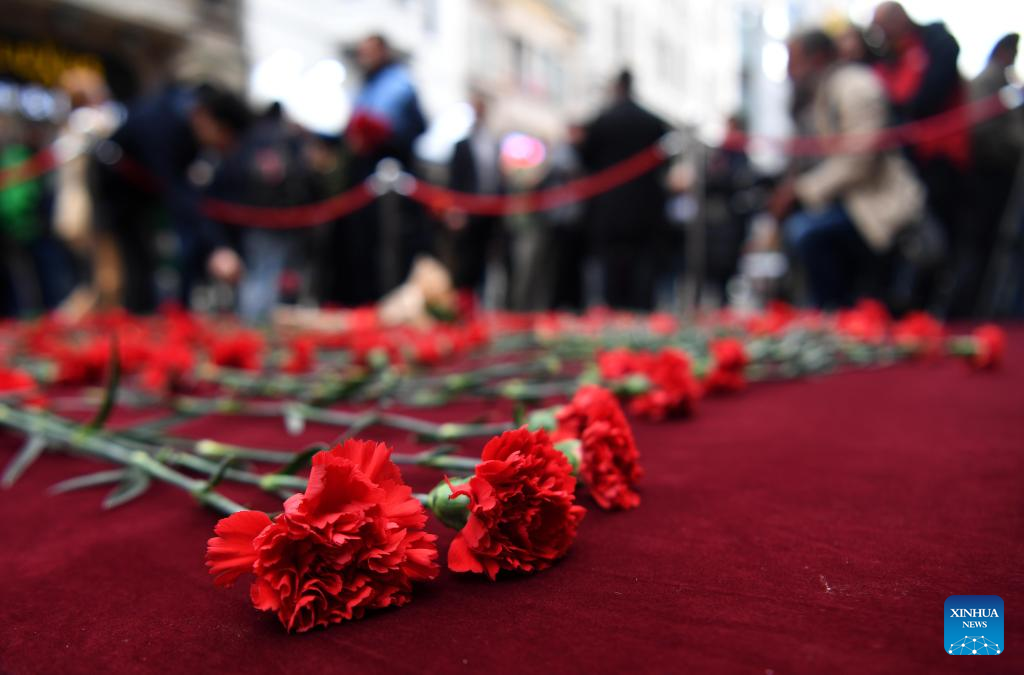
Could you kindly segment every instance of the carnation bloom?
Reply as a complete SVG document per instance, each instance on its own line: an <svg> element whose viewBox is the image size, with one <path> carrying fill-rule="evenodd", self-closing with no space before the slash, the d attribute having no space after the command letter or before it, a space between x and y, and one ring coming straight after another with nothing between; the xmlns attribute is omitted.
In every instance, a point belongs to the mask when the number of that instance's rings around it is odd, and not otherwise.
<svg viewBox="0 0 1024 675"><path fill-rule="evenodd" d="M261 354L264 345L262 337L256 332L244 330L240 330L226 336L215 338L210 348L210 358L215 365L229 368L247 370L258 370L261 363Z"/></svg>
<svg viewBox="0 0 1024 675"><path fill-rule="evenodd" d="M652 420L660 420L670 417L691 414L701 394L700 385L693 376L689 359L684 351L674 348L665 348L655 353L641 352L632 352L622 349L611 350L600 355L598 361L599 370L605 379L616 379L633 375L642 375L649 383L649 390L632 397L628 407L633 413Z"/></svg>
<svg viewBox="0 0 1024 675"><path fill-rule="evenodd" d="M713 366L704 381L706 392L733 392L741 390L746 386L744 371L749 362L749 358L742 342L734 338L722 338L712 342L709 347L713 362Z"/></svg>
<svg viewBox="0 0 1024 675"><path fill-rule="evenodd" d="M290 352L287 359L282 366L282 370L287 373L294 374L301 374L310 372L315 364L316 360L316 343L311 337L297 337L290 343Z"/></svg>
<svg viewBox="0 0 1024 675"><path fill-rule="evenodd" d="M640 498L633 488L643 473L639 464L639 454L631 429L615 396L603 387L592 385L579 388L569 404L561 408L556 415L558 427L554 436L557 441L566 438L580 439L581 447L579 477L588 488L594 500L604 509L627 509L639 506Z"/></svg>
<svg viewBox="0 0 1024 675"><path fill-rule="evenodd" d="M1003 329L993 324L984 324L973 331L972 335L975 342L975 351L970 360L972 366L979 369L995 369L1002 365L1006 343L1006 336Z"/></svg>
<svg viewBox="0 0 1024 675"><path fill-rule="evenodd" d="M852 338L868 342L881 342L884 338L891 317L884 305L876 300L868 299L860 299L853 308L839 311L836 316L836 327L839 332Z"/></svg>
<svg viewBox="0 0 1024 675"><path fill-rule="evenodd" d="M940 352L945 333L944 327L941 322L926 312L920 311L908 312L905 317L894 324L892 330L893 339L899 345L907 349L915 356L924 356L935 355Z"/></svg>
<svg viewBox="0 0 1024 675"><path fill-rule="evenodd" d="M436 536L423 531L426 515L390 458L391 449L373 441L351 440L314 456L306 493L293 495L284 504L284 512L272 520L263 512L241 511L221 520L208 544L207 563L218 585L227 586L248 572L255 577L250 589L255 608L274 612L286 630L299 632L363 616L366 610L406 604L411 598L412 582L433 579L438 574Z"/></svg>
<svg viewBox="0 0 1024 675"><path fill-rule="evenodd" d="M0 368L0 393L6 394L13 393L22 393L30 391L34 389L36 384L33 378L25 371L17 369Z"/></svg>
<svg viewBox="0 0 1024 675"><path fill-rule="evenodd" d="M110 354L110 343L101 339L96 339L83 346L76 347L60 345L54 349L54 356L57 363L57 381L64 384L88 385L101 383L106 375Z"/></svg>
<svg viewBox="0 0 1024 675"><path fill-rule="evenodd" d="M640 355L625 348L616 348L601 353L598 357L598 367L603 378L608 379L618 379L628 375L637 373L640 368Z"/></svg>
<svg viewBox="0 0 1024 675"><path fill-rule="evenodd" d="M476 466L474 475L460 485L451 487L450 499L468 497L468 519L453 540L448 553L448 565L451 571L485 573L493 580L500 570L528 573L545 569L564 556L575 539L577 528L586 510L575 503L575 482L567 457L553 447L548 434L542 430L533 432L521 427L491 439L483 449L481 463Z"/></svg>
<svg viewBox="0 0 1024 675"><path fill-rule="evenodd" d="M187 344L176 341L172 341L154 348L141 374L141 381L144 388L153 392L161 393L175 390L180 385L183 378L192 370L194 363L194 356L191 349Z"/></svg>

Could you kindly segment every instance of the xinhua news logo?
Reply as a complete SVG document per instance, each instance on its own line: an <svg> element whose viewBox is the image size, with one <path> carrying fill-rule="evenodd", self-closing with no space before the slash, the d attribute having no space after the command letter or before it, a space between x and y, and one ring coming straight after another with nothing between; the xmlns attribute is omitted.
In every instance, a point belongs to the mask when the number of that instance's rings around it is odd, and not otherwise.
<svg viewBox="0 0 1024 675"><path fill-rule="evenodd" d="M953 595L946 599L944 607L944 650L951 655L998 655L1004 651L1004 602L998 595Z"/></svg>

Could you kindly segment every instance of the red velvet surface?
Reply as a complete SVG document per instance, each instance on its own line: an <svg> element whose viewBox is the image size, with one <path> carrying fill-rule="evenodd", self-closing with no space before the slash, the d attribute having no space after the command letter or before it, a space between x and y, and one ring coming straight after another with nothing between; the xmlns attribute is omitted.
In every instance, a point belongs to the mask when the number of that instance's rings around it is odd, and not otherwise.
<svg viewBox="0 0 1024 675"><path fill-rule="evenodd" d="M1007 368L997 373L971 373L960 362L920 363L791 383L757 385L736 398L705 401L694 420L634 426L646 469L640 509L624 513L601 513L583 496L589 510L574 548L561 564L537 576L490 581L443 573L437 582L419 586L410 606L305 635L286 635L273 617L251 609L245 583L225 591L214 588L203 564L205 543L217 518L171 487L159 485L137 501L111 512L99 509L103 488L50 497L45 488L60 480L100 468L95 462L63 456L44 456L0 502L0 670L11 673L194 672L665 672L1024 672L1024 456L1021 384L1024 380L1024 330L1012 330ZM998 594L1006 601L1006 653L976 660L943 652L943 602L951 594ZM275 421L216 418L186 424L187 433L264 446L297 447ZM431 413L438 418L472 417L480 408L463 405ZM428 489L432 473L412 469L406 476L416 488ZM1 434L0 461L11 458L18 439ZM336 430L310 427L299 442L332 437ZM407 447L406 438L376 433ZM451 535L441 534L442 557Z"/></svg>

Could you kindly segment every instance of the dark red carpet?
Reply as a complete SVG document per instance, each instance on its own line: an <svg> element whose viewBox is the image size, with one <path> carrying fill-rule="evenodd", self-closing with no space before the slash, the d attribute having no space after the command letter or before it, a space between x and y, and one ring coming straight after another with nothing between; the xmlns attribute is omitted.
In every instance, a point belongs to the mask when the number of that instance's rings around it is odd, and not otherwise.
<svg viewBox="0 0 1024 675"><path fill-rule="evenodd" d="M112 512L101 511L102 489L48 497L46 488L57 481L100 468L94 461L46 456L0 499L0 669L6 673L182 672L641 672L820 673L833 672L1024 672L1024 337L1020 329L1011 331L1007 368L997 373L971 373L961 363L914 364L793 383L756 386L735 398L705 401L694 420L663 424L635 424L646 474L639 510L610 514L590 508L573 551L559 566L533 577L490 581L442 573L438 582L420 586L410 606L302 636L286 635L272 616L252 610L244 583L226 592L214 588L202 562L215 517L169 486L157 486L139 500ZM997 594L1005 600L1005 654L976 660L943 652L943 602L950 594ZM219 418L188 424L188 434L281 448L298 446L273 420L241 421ZM432 474L419 469L406 474L416 488L430 488ZM0 435L0 461L9 460L19 439ZM480 412L466 405L430 414L441 418ZM311 428L300 441L331 437L337 431ZM450 536L442 535L442 558Z"/></svg>

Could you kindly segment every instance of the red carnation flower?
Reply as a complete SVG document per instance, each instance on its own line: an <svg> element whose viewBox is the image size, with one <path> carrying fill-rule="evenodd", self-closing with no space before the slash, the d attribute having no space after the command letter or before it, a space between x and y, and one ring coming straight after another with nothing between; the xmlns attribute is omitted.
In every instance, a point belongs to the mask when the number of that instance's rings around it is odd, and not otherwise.
<svg viewBox="0 0 1024 675"><path fill-rule="evenodd" d="M0 394L19 394L28 393L34 390L36 385L35 381L29 373L19 369L10 369L0 367Z"/></svg>
<svg viewBox="0 0 1024 675"><path fill-rule="evenodd" d="M920 356L937 355L941 350L945 333L944 327L941 322L926 312L919 311L909 313L902 319L894 324L892 330L893 338L896 343L908 349L913 355Z"/></svg>
<svg viewBox="0 0 1024 675"><path fill-rule="evenodd" d="M641 369L639 355L625 348L616 348L600 353L597 362L602 377L606 379L618 379L637 372Z"/></svg>
<svg viewBox="0 0 1024 675"><path fill-rule="evenodd" d="M554 448L545 430L531 432L522 427L491 439L483 449L481 463L476 466L474 475L466 483L452 488L451 499L466 495L469 500L469 518L450 545L447 564L452 571L486 573L493 581L500 569L528 573L545 569L564 556L575 539L577 528L586 510L575 503L575 481L567 458Z"/></svg>
<svg viewBox="0 0 1024 675"><path fill-rule="evenodd" d="M1001 366L1004 356L1006 344L1006 336L1003 329L993 324L984 324L976 329L972 334L975 341L976 349L969 362L974 367L980 369L994 369Z"/></svg>
<svg viewBox="0 0 1024 675"><path fill-rule="evenodd" d="M859 340L870 342L881 342L884 338L891 317L884 305L876 300L868 299L860 299L852 309L842 310L837 313L836 328L840 333Z"/></svg>
<svg viewBox="0 0 1024 675"><path fill-rule="evenodd" d="M765 311L750 318L747 323L747 329L752 333L758 335L774 335L781 332L799 316L797 310L785 302L774 300L768 303Z"/></svg>
<svg viewBox="0 0 1024 675"><path fill-rule="evenodd" d="M263 339L259 334L252 331L240 330L234 333L214 339L210 349L210 358L215 365L229 368L247 370L259 370L261 363L261 353L263 349Z"/></svg>
<svg viewBox="0 0 1024 675"><path fill-rule="evenodd" d="M194 356L190 347L186 344L174 341L160 346L154 350L142 372L141 377L142 386L146 389L158 393L163 393L175 390L179 388L185 376L190 373L194 365Z"/></svg>
<svg viewBox="0 0 1024 675"><path fill-rule="evenodd" d="M256 609L274 612L287 631L304 632L311 628L363 617L366 610L406 604L411 598L412 582L435 578L438 572L435 536L423 531L426 515L390 458L390 447L370 441L348 440L343 444L314 456L307 491L291 496L284 504L284 512L272 521L263 512L243 511L220 520L208 544L207 563L217 585L228 586L246 572L255 575L250 595Z"/></svg>
<svg viewBox="0 0 1024 675"><path fill-rule="evenodd" d="M642 474L639 462L639 454L631 429L615 396L603 387L592 385L579 388L569 404L561 408L556 416L559 425L554 439L575 438L581 441L581 456L579 476L599 506L605 509L629 509L639 505L640 497L633 489Z"/></svg>
<svg viewBox="0 0 1024 675"><path fill-rule="evenodd" d="M659 420L674 416L681 416L692 414L701 393L700 385L693 376L689 359L683 350L667 348L655 353L646 365L644 373L652 384L652 390L633 399L630 403L630 410L637 414L650 419Z"/></svg>
<svg viewBox="0 0 1024 675"><path fill-rule="evenodd" d="M7 396L15 397L21 405L33 408L44 408L48 400L41 392L35 379L28 373L20 369L0 367L0 397Z"/></svg>
<svg viewBox="0 0 1024 675"><path fill-rule="evenodd" d="M297 337L291 342L290 349L290 353L282 368L284 372L292 374L301 374L310 372L315 364L316 358L316 344L314 340L308 337Z"/></svg>
<svg viewBox="0 0 1024 675"><path fill-rule="evenodd" d="M598 356L598 364L602 377L606 379L617 379L634 375L643 375L650 384L649 390L633 397L628 406L633 413L652 420L660 420L670 417L691 414L701 394L700 385L693 376L689 359L684 351L673 348L665 348L655 353L633 352L623 349L614 349Z"/></svg>
<svg viewBox="0 0 1024 675"><path fill-rule="evenodd" d="M57 373L56 380L60 383L78 385L91 385L103 382L107 371L110 354L110 346L108 340L96 339L81 347L73 347L61 346L55 347L53 353L57 363Z"/></svg>
<svg viewBox="0 0 1024 675"><path fill-rule="evenodd" d="M421 335L415 336L411 340L412 360L416 363L422 365L436 365L442 361L447 352L450 348L450 344L440 333L426 333Z"/></svg>
<svg viewBox="0 0 1024 675"><path fill-rule="evenodd" d="M657 335L670 335L674 333L678 330L679 323L677 318L673 315L668 313L656 313L649 316L647 321L648 329L653 333Z"/></svg>
<svg viewBox="0 0 1024 675"><path fill-rule="evenodd" d="M713 341L710 345L710 350L713 362L713 366L704 381L705 391L722 393L735 392L741 390L746 387L745 370L750 361L742 342L734 338L723 338Z"/></svg>

